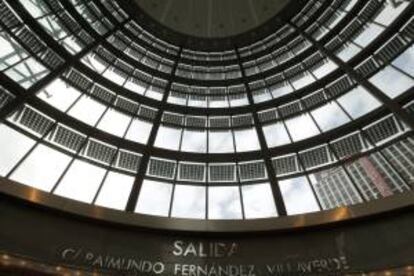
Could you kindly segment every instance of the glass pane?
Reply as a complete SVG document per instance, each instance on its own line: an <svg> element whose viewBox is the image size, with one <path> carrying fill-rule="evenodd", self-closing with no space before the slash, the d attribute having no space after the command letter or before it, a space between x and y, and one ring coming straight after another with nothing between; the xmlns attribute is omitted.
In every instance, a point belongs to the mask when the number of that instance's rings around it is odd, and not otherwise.
<svg viewBox="0 0 414 276"><path fill-rule="evenodd" d="M273 196L271 188L269 184L258 184L256 185L250 185L242 186L243 203L244 205L245 217L249 219L256 218L261 218L272 217L277 216L277 213Z"/></svg>
<svg viewBox="0 0 414 276"><path fill-rule="evenodd" d="M127 81L124 87L130 90L135 93L143 95L144 94L146 90L146 86L141 85L137 84L136 83L131 81Z"/></svg>
<svg viewBox="0 0 414 276"><path fill-rule="evenodd" d="M0 33L0 50L1 48L0 57L0 70L3 70L10 66L27 57L27 54L25 50L11 38L8 34L4 33Z"/></svg>
<svg viewBox="0 0 414 276"><path fill-rule="evenodd" d="M388 25L393 22L404 9L409 5L409 1L402 1L390 0L383 4L386 7L375 17L374 21L384 25ZM394 3L397 2L399 3Z"/></svg>
<svg viewBox="0 0 414 276"><path fill-rule="evenodd" d="M43 65L38 62L32 57L23 61L11 68L5 71L5 74L26 89L42 78L47 75L48 71Z"/></svg>
<svg viewBox="0 0 414 276"><path fill-rule="evenodd" d="M207 101L206 97L196 98L190 96L188 102L188 106L203 107L207 107Z"/></svg>
<svg viewBox="0 0 414 276"><path fill-rule="evenodd" d="M172 191L172 185L170 184L157 182L149 180L144 180L140 193L138 201L135 212L140 213L152 215L163 216L168 216L169 209Z"/></svg>
<svg viewBox="0 0 414 276"><path fill-rule="evenodd" d="M155 146L160 148L164 148L172 150L178 150L179 148L180 141L181 135L181 129L162 126L160 126L157 135L155 142Z"/></svg>
<svg viewBox="0 0 414 276"><path fill-rule="evenodd" d="M286 144L290 142L290 140L287 132L283 124L284 123L275 123L277 124L268 125L263 127L263 131L265 136L268 147L274 147Z"/></svg>
<svg viewBox="0 0 414 276"><path fill-rule="evenodd" d="M236 148L237 152L252 151L260 149L260 146L257 134L255 129L246 129L244 130L238 130L234 131L236 143Z"/></svg>
<svg viewBox="0 0 414 276"><path fill-rule="evenodd" d="M110 80L115 83L119 85L123 85L124 81L125 83L125 78L122 76L114 72L114 68L110 68L104 72L103 75L105 77L109 80Z"/></svg>
<svg viewBox="0 0 414 276"><path fill-rule="evenodd" d="M366 198L371 199L377 199L390 196L396 193L402 192L408 188L401 178L383 157L383 156L377 153L375 153L368 156L362 157L351 163L347 163L345 166L349 172L350 176L354 181Z"/></svg>
<svg viewBox="0 0 414 276"><path fill-rule="evenodd" d="M315 81L315 79L311 74L307 73L305 73L302 77L293 81L292 82L292 86L297 90L306 86Z"/></svg>
<svg viewBox="0 0 414 276"><path fill-rule="evenodd" d="M239 106L243 106L248 105L249 102L248 101L247 97L243 97L239 98L230 98L230 105L233 107Z"/></svg>
<svg viewBox="0 0 414 276"><path fill-rule="evenodd" d="M288 215L302 214L305 213L317 211L319 210L319 208L306 177L298 177L280 181L279 182L280 187L284 201Z"/></svg>
<svg viewBox="0 0 414 276"><path fill-rule="evenodd" d="M66 111L70 106L81 94L80 92L60 79L58 79L53 82L44 90L37 95L40 98L49 104L62 111Z"/></svg>
<svg viewBox="0 0 414 276"><path fill-rule="evenodd" d="M186 105L187 100L186 97L187 96L180 97L176 97L172 95L170 95L168 99L168 102L171 103L179 105Z"/></svg>
<svg viewBox="0 0 414 276"><path fill-rule="evenodd" d="M380 106L380 104L377 99L376 99L364 89L361 87L357 87L359 88L354 89L350 92L340 97L338 101L346 110L353 118L357 118L371 111Z"/></svg>
<svg viewBox="0 0 414 276"><path fill-rule="evenodd" d="M146 144L150 135L151 130L152 128L152 124L142 120L135 118L129 128L128 132L125 138L129 140L144 144Z"/></svg>
<svg viewBox="0 0 414 276"><path fill-rule="evenodd" d="M364 31L359 34L354 40L357 44L363 47L365 47L373 41L384 29L383 27L372 23L367 23L365 26Z"/></svg>
<svg viewBox="0 0 414 276"><path fill-rule="evenodd" d="M163 96L163 94L158 92L159 91L155 91L152 87L149 87L145 93L145 96L161 101Z"/></svg>
<svg viewBox="0 0 414 276"><path fill-rule="evenodd" d="M253 91L253 98L255 103L258 103L266 101L273 99L272 98L268 91L266 90L262 91L259 91L261 92L255 93Z"/></svg>
<svg viewBox="0 0 414 276"><path fill-rule="evenodd" d="M175 185L174 198L172 209L172 216L175 217L186 218L203 219L205 218L206 200L206 191L205 187L194 186L180 185Z"/></svg>
<svg viewBox="0 0 414 276"><path fill-rule="evenodd" d="M95 166L83 161L77 160L76 159L58 186L55 192L58 195L81 201L90 203L93 199L104 176L105 170L99 167Z"/></svg>
<svg viewBox="0 0 414 276"><path fill-rule="evenodd" d="M104 71L107 65L102 63L93 57L93 54L89 54L83 58L82 61L83 63L96 72L100 74Z"/></svg>
<svg viewBox="0 0 414 276"><path fill-rule="evenodd" d="M207 132L205 131L194 131L185 129L183 133L183 137L181 149L182 151L191 152L196 152L205 153L207 150Z"/></svg>
<svg viewBox="0 0 414 276"><path fill-rule="evenodd" d="M288 85L287 86L287 82L285 85L279 86L277 88L271 87L271 92L274 98L277 98L287 94L293 91L293 90L292 86Z"/></svg>
<svg viewBox="0 0 414 276"><path fill-rule="evenodd" d="M403 140L393 144L382 150L383 154L385 155L388 160L399 173L406 181L412 185L414 184L414 139L410 138Z"/></svg>
<svg viewBox="0 0 414 276"><path fill-rule="evenodd" d="M0 152L0 175L5 176L13 167L29 150L35 143L35 141L4 125L0 125L0 143L1 147Z"/></svg>
<svg viewBox="0 0 414 276"><path fill-rule="evenodd" d="M342 125L350 121L348 117L344 112L335 102L331 102L313 111L312 112L312 116L313 115L320 128L324 131L327 131Z"/></svg>
<svg viewBox="0 0 414 276"><path fill-rule="evenodd" d="M56 16L48 16L43 18L38 20L38 21L49 34L55 39L61 39L67 36L68 36L68 34L61 26L61 25Z"/></svg>
<svg viewBox="0 0 414 276"><path fill-rule="evenodd" d="M212 108L227 107L229 106L229 102L227 101L227 97L225 100L215 100L211 99L209 102L209 107Z"/></svg>
<svg viewBox="0 0 414 276"><path fill-rule="evenodd" d="M98 126L98 128L102 130L120 137L124 137L123 136L132 118L122 113L112 109L109 109L105 114Z"/></svg>
<svg viewBox="0 0 414 276"><path fill-rule="evenodd" d="M208 201L209 205L208 214L209 219L241 219L242 217L239 187L209 187L208 192L209 192Z"/></svg>
<svg viewBox="0 0 414 276"><path fill-rule="evenodd" d="M293 141L297 141L301 140L317 135L319 132L316 126L313 121L309 115L310 114L303 114L305 115L298 116L288 120L286 120L286 124Z"/></svg>
<svg viewBox="0 0 414 276"><path fill-rule="evenodd" d="M88 124L93 126L98 120L99 119L106 108L103 104L99 103L91 98L86 96L83 96L75 105L69 112L68 114Z"/></svg>
<svg viewBox="0 0 414 276"><path fill-rule="evenodd" d="M75 38L73 35L64 39L62 44L68 51L74 55L81 51L82 49L82 45L79 39Z"/></svg>
<svg viewBox="0 0 414 276"><path fill-rule="evenodd" d="M10 177L14 180L32 186L32 187L46 191L50 191L69 163L71 159L70 157L58 151L43 145L39 145L28 157Z"/></svg>
<svg viewBox="0 0 414 276"><path fill-rule="evenodd" d="M121 210L125 209L129 195L133 185L134 181L134 177L133 177L115 172L109 172L101 190L95 204L110 208Z"/></svg>
<svg viewBox="0 0 414 276"><path fill-rule="evenodd" d="M409 77L398 71L390 66L388 66L372 77L370 81L379 88L386 94L390 97L394 98L398 96L412 87L414 83L413 79Z"/></svg>
<svg viewBox="0 0 414 276"><path fill-rule="evenodd" d="M347 206L353 204L360 203L361 199L351 181L342 167L337 167L335 168L329 169L318 172L314 174L310 175L310 179L323 209L330 209L343 206Z"/></svg>
<svg viewBox="0 0 414 276"><path fill-rule="evenodd" d="M19 0L23 5L26 10L32 15L32 17L36 18L41 16L48 12L49 12L46 6L42 1L38 0Z"/></svg>
<svg viewBox="0 0 414 276"><path fill-rule="evenodd" d="M212 153L217 153L234 152L232 131L210 131L209 134L209 152Z"/></svg>
<svg viewBox="0 0 414 276"><path fill-rule="evenodd" d="M398 58L393 61L393 65L397 66L399 68L405 72L409 74L413 77L414 77L414 46L412 46L409 48L398 57Z"/></svg>
<svg viewBox="0 0 414 276"><path fill-rule="evenodd" d="M351 43L349 43L342 49L341 47L341 51L335 54L339 57L339 58L346 62L347 61L348 61L361 51L361 48L360 48L355 45Z"/></svg>
<svg viewBox="0 0 414 276"><path fill-rule="evenodd" d="M325 61L327 62L315 70L314 69L313 73L316 77L316 78L320 79L327 75L333 71L338 67L335 63L330 60Z"/></svg>

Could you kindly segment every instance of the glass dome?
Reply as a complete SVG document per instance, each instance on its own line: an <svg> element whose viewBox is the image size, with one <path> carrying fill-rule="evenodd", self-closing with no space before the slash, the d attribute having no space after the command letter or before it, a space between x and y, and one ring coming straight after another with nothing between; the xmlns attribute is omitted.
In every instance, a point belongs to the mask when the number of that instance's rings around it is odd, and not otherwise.
<svg viewBox="0 0 414 276"><path fill-rule="evenodd" d="M371 201L412 190L414 183L414 45L414 3L410 1L320 0L292 1L279 13L256 28L237 37L196 39L147 19L150 15L140 16L140 1L84 0L0 0L0 117L0 176L16 185L26 185L50 194L97 206L146 215L201 220L244 220L279 217L314 212Z"/></svg>

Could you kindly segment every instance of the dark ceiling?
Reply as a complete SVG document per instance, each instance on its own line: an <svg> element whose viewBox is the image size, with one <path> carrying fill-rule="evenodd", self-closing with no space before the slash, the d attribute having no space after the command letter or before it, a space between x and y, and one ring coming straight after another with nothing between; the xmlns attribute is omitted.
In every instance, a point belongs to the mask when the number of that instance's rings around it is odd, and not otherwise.
<svg viewBox="0 0 414 276"><path fill-rule="evenodd" d="M178 32L196 37L211 38L222 38L237 35L253 29L261 25L280 12L287 4L291 0L135 0L138 5L149 15L162 24Z"/></svg>
<svg viewBox="0 0 414 276"><path fill-rule="evenodd" d="M241 47L252 44L275 32L300 11L309 0L124 0L117 3L141 26L147 31L159 38L172 44L199 51L217 51L234 50L234 46Z"/></svg>

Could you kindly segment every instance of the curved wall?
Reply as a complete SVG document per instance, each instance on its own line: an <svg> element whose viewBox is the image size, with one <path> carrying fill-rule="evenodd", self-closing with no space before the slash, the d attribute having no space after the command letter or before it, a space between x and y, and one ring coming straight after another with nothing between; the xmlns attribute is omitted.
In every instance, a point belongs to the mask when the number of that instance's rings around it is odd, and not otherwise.
<svg viewBox="0 0 414 276"><path fill-rule="evenodd" d="M7 255L46 264L50 267L56 266L58 271L65 266L73 271L80 270L93 272L132 275L291 275L339 274L390 269L412 265L414 261L414 228L413 209L414 197L410 194L398 196L374 203L329 211L325 214L306 215L291 217L291 229L286 229L286 222L279 218L271 221L257 221L255 232L252 226L246 233L238 232L235 226L249 227L234 221L219 222L209 221L209 228L203 221L193 222L176 220L175 225L167 224L168 231L138 226L126 225L126 223L134 224L133 218L124 217L123 224L121 218L127 214L119 212L119 217L101 208L90 210L89 217L79 213L75 216L72 204L79 204L60 198L46 200L50 195L41 195L39 191L28 190L19 192L11 189L7 193L15 193L12 197L3 191L0 195L0 252ZM135 217L135 224L145 225L149 220L154 219L151 225L163 226L157 217ZM197 224L204 225L204 232L188 231ZM171 228L188 229L185 231L171 231ZM92 207L85 205L78 208L86 210ZM69 207L73 214L62 210ZM51 209L51 202L55 202L55 206ZM210 229L216 229L217 233L212 233Z"/></svg>
<svg viewBox="0 0 414 276"><path fill-rule="evenodd" d="M238 44L231 49L214 52L191 49L186 43L178 44L160 38L150 25L142 25L138 15L129 10L133 2L98 0L45 1L41 0L0 0L0 40L2 51L0 67L0 143L8 146L0 150L0 176L57 195L96 205L137 213L171 218L226 219L248 220L269 217L281 217L368 202L411 191L414 184L413 94L414 74L410 61L413 57L413 2L316 0L289 6L290 12L275 18L267 37L248 45Z"/></svg>

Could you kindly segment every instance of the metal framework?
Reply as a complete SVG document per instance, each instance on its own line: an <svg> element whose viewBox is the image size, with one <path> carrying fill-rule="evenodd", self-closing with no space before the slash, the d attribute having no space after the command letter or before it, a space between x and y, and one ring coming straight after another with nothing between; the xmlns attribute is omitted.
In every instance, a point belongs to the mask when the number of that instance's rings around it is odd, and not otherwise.
<svg viewBox="0 0 414 276"><path fill-rule="evenodd" d="M398 57L412 49L414 34L414 3L407 1L391 4L381 0L364 1L312 0L290 5L287 13L273 18L274 28L265 25L253 44L242 37L234 38L232 49L225 40L221 51L198 50L193 38L176 37L168 41L144 23L135 11L128 11L128 1L89 0L47 0L31 1L36 8L30 9L20 1L0 0L0 32L28 55L16 64L8 65L0 71L0 118L5 125L34 140L35 144L3 176L10 179L41 143L70 156L71 160L49 192L54 194L76 160L83 160L106 170L90 203L95 205L111 170L135 178L123 210L135 213L144 181L148 179L173 185L167 216L171 216L175 187L181 185L205 187L205 218L209 219L209 187L237 187L241 204L241 217L246 218L244 186L269 183L277 216L289 215L288 203L280 183L304 176L319 209L323 209L320 196L313 182L314 174L336 168L343 170L355 190L360 202L370 200L364 187L348 168L348 164L377 153L385 160L384 171L399 181L401 191L411 191L414 181L403 172L413 164L401 164L382 152L398 143L407 143L407 156L413 151L414 97L412 84L396 96L371 81L375 76L390 68L414 83L413 73L394 64ZM58 79L81 93L65 112L40 99L38 95ZM38 79L27 88L10 71L32 58L45 68L46 75ZM360 88L379 102L378 107L356 117L346 103L344 98ZM80 102L84 96L106 107L93 124L83 122L68 111ZM126 129L119 135L97 128L112 109L129 118ZM345 122L326 130L315 111L333 104L344 116ZM146 143L126 138L136 119L151 125ZM176 129L179 134L177 149L156 145L162 128ZM183 150L185 132L201 133L205 136L202 150ZM219 152L210 151L213 134L229 132L231 150ZM309 122L316 131L299 139L293 126L299 118L309 118ZM272 145L267 129L280 125L280 132L286 133L288 143ZM371 24L382 30L368 43L362 47L356 40ZM395 9L405 7L395 19L386 24L378 22L377 16L391 6ZM244 131L255 133L258 142L245 141L239 136ZM347 60L340 57L351 45L360 49ZM64 129L67 141L62 143L56 138ZM126 85L133 84L142 88L143 92L134 91ZM321 69L329 71L320 77L316 72ZM104 67L101 72L89 60ZM278 94L284 88L291 92ZM51 20L61 29L55 30ZM336 68L327 70L331 62ZM118 84L114 76L122 79Z"/></svg>

